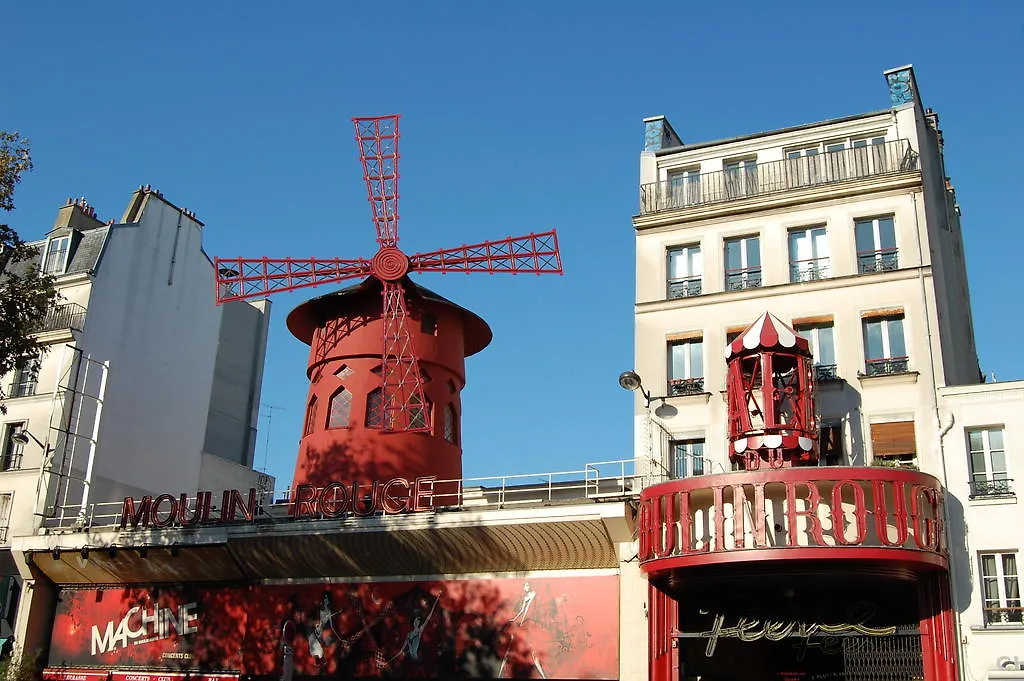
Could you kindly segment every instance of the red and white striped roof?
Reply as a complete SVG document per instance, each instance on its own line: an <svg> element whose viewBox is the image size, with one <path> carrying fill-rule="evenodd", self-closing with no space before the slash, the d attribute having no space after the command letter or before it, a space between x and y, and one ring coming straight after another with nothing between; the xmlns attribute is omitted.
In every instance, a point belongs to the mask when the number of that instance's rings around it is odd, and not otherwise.
<svg viewBox="0 0 1024 681"><path fill-rule="evenodd" d="M769 312L765 312L761 317L745 330L725 348L725 358L729 359L737 354L756 349L768 349L793 348L804 354L809 354L809 348L808 341L797 333L794 329L780 320Z"/></svg>

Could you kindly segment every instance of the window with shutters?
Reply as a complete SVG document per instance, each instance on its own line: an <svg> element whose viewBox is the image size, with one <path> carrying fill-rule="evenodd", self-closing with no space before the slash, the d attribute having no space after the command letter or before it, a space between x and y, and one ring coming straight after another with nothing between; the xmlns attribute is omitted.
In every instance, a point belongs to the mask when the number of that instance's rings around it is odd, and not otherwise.
<svg viewBox="0 0 1024 681"><path fill-rule="evenodd" d="M906 466L911 467L915 464L916 454L916 441L914 420L871 424L871 446L874 465L901 467Z"/></svg>

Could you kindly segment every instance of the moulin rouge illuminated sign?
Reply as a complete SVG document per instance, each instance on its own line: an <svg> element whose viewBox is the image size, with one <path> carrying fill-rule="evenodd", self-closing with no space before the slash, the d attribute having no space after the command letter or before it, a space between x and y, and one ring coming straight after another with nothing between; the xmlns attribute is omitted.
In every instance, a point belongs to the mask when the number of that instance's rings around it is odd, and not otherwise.
<svg viewBox="0 0 1024 681"><path fill-rule="evenodd" d="M434 477L418 477L412 481L402 478L364 483L356 481L348 483L332 482L322 487L306 484L297 485L289 504L289 516L294 519L317 518L366 517L381 513L388 514L429 511L434 509ZM123 501L120 524L120 529L186 527L242 521L250 522L265 512L262 506L262 496L252 487L245 496L238 490L223 490L218 507L214 505L212 491L199 492L194 499L189 494L145 496L137 500L133 497L126 497Z"/></svg>
<svg viewBox="0 0 1024 681"><path fill-rule="evenodd" d="M694 478L666 483L644 490L638 510L639 532L639 558L642 562L753 549L839 547L900 548L944 554L943 495L939 484L929 476L916 474L906 479L822 479L820 472L811 479L798 479L800 469L790 469L776 481L764 476L747 481L742 474L710 476L705 480Z"/></svg>

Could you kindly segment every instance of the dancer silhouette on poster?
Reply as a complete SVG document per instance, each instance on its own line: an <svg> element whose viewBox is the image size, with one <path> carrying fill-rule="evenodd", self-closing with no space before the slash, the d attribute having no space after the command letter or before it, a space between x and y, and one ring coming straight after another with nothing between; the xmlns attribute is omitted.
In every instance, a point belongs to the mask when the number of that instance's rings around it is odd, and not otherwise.
<svg viewBox="0 0 1024 681"><path fill-rule="evenodd" d="M510 629L508 644L497 675L500 678L504 678L506 669L509 665L509 658L513 650L517 634L522 635L523 629L530 615L530 611L537 597L537 592L532 588L530 582L525 582L523 596L516 614L504 625ZM532 664L542 679L547 677L536 651L530 644L526 636L522 636L529 647L529 653L532 658Z"/></svg>

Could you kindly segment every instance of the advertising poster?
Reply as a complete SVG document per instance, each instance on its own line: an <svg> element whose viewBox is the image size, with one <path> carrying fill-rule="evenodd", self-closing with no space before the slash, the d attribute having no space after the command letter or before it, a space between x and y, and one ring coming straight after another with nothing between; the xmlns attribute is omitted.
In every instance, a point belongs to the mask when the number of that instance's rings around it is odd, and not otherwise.
<svg viewBox="0 0 1024 681"><path fill-rule="evenodd" d="M174 587L62 591L58 605L50 653L50 667L106 668L141 668L175 670L230 671L259 675L280 675L287 654L296 676L511 678L615 679L618 675L618 578L613 575L528 578L281 585L246 587Z"/></svg>

